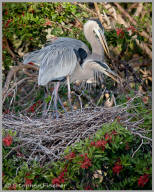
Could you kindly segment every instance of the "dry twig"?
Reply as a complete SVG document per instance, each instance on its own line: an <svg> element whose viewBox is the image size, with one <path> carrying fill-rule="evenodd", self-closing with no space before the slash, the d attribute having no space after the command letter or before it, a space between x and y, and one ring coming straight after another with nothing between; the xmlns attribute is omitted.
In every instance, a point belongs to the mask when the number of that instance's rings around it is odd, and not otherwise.
<svg viewBox="0 0 154 192"><path fill-rule="evenodd" d="M19 63L21 64L17 66L13 66L9 72L6 79L5 84L2 91L2 97L5 98L6 98L6 94L9 88L10 84L11 81L13 77L19 70L28 69L38 70L38 67L33 65L27 64L23 64ZM5 100L6 99L3 99L3 104Z"/></svg>

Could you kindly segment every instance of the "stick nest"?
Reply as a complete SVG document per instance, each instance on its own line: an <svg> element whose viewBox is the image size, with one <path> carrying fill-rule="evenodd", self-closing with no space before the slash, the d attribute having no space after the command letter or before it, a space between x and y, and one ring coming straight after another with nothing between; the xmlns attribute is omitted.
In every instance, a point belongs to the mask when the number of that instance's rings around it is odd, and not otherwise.
<svg viewBox="0 0 154 192"><path fill-rule="evenodd" d="M58 160L61 156L66 148L68 146L95 134L96 131L101 128L104 123L109 123L114 121L118 117L120 117L120 123L124 126L131 130L133 129L139 130L137 126L143 122L142 119L137 122L132 122L133 114L129 114L128 109L135 108L132 104L133 98L130 101L122 105L117 106L110 108L94 107L96 108L86 108L82 110L83 111L78 110L68 113L68 115L63 114L60 119L54 119L50 117L44 118L30 118L27 116L19 115L21 117L9 114L3 116L3 129L7 131L8 130L16 131L16 135L14 139L18 142L17 146L12 148L6 157L13 152L17 152L21 150L24 157L27 161L36 160L42 163Z"/></svg>

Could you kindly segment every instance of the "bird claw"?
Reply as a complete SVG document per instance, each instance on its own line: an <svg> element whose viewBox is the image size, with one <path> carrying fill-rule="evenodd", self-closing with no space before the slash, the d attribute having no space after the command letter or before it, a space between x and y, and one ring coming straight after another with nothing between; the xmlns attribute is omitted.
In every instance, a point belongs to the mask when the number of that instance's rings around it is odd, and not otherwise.
<svg viewBox="0 0 154 192"><path fill-rule="evenodd" d="M59 117L59 113L60 112L56 111L52 113L52 115L54 119L58 119Z"/></svg>

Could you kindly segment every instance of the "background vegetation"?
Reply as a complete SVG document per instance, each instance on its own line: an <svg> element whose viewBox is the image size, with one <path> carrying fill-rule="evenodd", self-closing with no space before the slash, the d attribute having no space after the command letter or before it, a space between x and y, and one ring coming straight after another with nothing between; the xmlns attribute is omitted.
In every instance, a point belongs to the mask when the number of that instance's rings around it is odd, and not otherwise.
<svg viewBox="0 0 154 192"><path fill-rule="evenodd" d="M43 2L35 3L29 3L3 3L3 54L2 77L3 91L2 96L4 121L3 126L3 185L4 189L85 189L132 189L152 189L151 142L152 114L151 110L152 96L152 51L152 3L47 3ZM82 100L82 107L91 109L92 118L94 114L93 108L98 107L111 107L111 112L115 110L114 105L122 105L131 101L132 105L126 108L129 104L124 105L125 112L130 114L128 119L124 114L112 117L114 123L107 123L112 120L109 116L106 120L106 123L100 126L92 132L88 132L89 137L83 139L72 146L67 148L62 156L56 161L52 162L45 156L46 160L43 163L32 156L32 160L27 160L26 152L26 141L23 142L22 133L15 128L16 121L26 118L34 121L41 117L44 98L44 92L43 88L37 85L38 66L32 63L25 65L22 64L23 56L27 53L39 49L46 43L58 37L70 37L82 40L90 47L83 34L83 24L90 18L98 18L105 28L105 33L111 54L111 59L105 58L109 66L125 80L123 87L120 87L109 79L106 79L101 85L93 83L90 85L91 89L86 89L81 87L77 84L71 85L73 109L76 111L80 110ZM62 86L59 93L65 107L69 111L67 99L67 88ZM50 100L50 95L45 99L47 104ZM48 89L53 90L53 85L50 84ZM94 122L96 123L99 118L94 118ZM28 132L27 138L32 133ZM130 100L137 95L136 99ZM49 111L52 112L52 105ZM63 115L62 109L60 109L61 114ZM126 130L127 126L131 129ZM6 119L9 123L6 125Z"/></svg>

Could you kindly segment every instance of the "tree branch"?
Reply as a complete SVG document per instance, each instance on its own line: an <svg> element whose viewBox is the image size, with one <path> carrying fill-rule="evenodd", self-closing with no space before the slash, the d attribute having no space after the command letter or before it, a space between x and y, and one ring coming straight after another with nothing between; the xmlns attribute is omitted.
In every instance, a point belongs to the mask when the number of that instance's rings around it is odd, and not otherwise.
<svg viewBox="0 0 154 192"><path fill-rule="evenodd" d="M119 3L114 2L114 3L122 14L126 16L133 25L137 25L137 23L128 13L128 12L123 9L119 4ZM141 32L137 31L140 35L148 39L149 42L152 43L152 38L144 31Z"/></svg>
<svg viewBox="0 0 154 192"><path fill-rule="evenodd" d="M23 64L20 62L18 63L21 64L17 66L13 66L9 72L7 76L5 84L2 90L2 96L3 98L6 93L9 87L11 80L14 75L15 74L20 70L26 69L30 69L37 70L38 72L38 67L33 65L27 64Z"/></svg>

